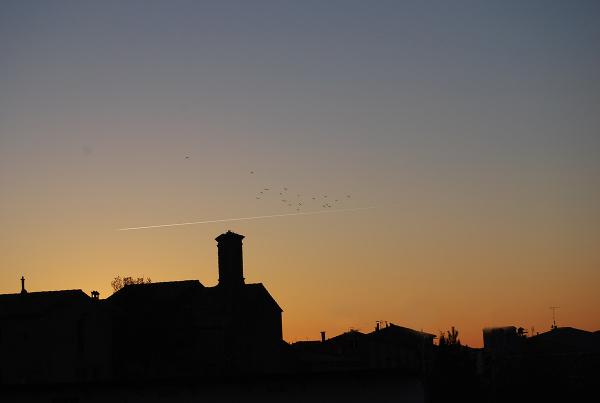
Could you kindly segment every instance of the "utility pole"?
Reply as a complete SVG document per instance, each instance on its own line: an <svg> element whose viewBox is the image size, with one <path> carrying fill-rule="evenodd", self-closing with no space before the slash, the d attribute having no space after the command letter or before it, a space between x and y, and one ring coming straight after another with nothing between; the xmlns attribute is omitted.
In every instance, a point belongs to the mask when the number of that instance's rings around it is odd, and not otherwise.
<svg viewBox="0 0 600 403"><path fill-rule="evenodd" d="M553 314L553 323L551 327L551 329L556 329L557 327L555 319L555 313L556 309L561 308L557 306L550 306L552 307L548 307L552 310Z"/></svg>

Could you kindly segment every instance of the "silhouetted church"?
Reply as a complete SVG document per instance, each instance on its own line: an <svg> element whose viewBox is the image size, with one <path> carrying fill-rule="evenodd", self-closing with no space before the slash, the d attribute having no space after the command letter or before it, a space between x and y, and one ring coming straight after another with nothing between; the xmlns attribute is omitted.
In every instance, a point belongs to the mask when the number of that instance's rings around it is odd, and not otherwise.
<svg viewBox="0 0 600 403"><path fill-rule="evenodd" d="M127 285L106 299L100 300L95 292L91 298L81 290L27 292L22 278L22 293L0 295L0 384L52 383L60 382L147 379L230 373L270 372L279 370L280 351L285 345L282 336L281 308L262 284L246 284L243 275L242 236L229 231L215 238L218 244L219 283L213 287L206 287L196 280Z"/></svg>

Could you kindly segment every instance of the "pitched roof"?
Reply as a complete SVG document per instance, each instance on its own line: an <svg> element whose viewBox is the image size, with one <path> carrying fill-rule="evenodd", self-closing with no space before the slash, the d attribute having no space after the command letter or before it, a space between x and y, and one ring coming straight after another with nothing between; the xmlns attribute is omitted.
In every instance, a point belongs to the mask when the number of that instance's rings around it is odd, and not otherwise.
<svg viewBox="0 0 600 403"><path fill-rule="evenodd" d="M195 290L204 289L204 286L197 280L184 280L180 281L174 281L127 285L117 291L107 298L107 301L112 302L136 300L140 302L151 300L156 301L172 299Z"/></svg>
<svg viewBox="0 0 600 403"><path fill-rule="evenodd" d="M205 287L197 280L185 280L178 281L138 284L127 285L107 298L108 303L146 304L152 302L172 301L180 297L189 296L200 296L211 299L218 300L227 297L227 293L223 293L224 289L218 286L210 287ZM241 291L238 295L242 297L242 303L254 303L262 300L272 305L282 312L281 308L263 285L262 283L255 283L251 284L246 284L239 289Z"/></svg>
<svg viewBox="0 0 600 403"><path fill-rule="evenodd" d="M65 290L21 293L17 294L0 294L0 317L37 315L43 314L51 310L61 307L83 302L88 302L92 299L81 290L77 290Z"/></svg>
<svg viewBox="0 0 600 403"><path fill-rule="evenodd" d="M348 331L343 333L336 336L330 338L326 340L326 343L331 342L338 342L348 340L355 340L364 338L368 335L357 330L350 330Z"/></svg>
<svg viewBox="0 0 600 403"><path fill-rule="evenodd" d="M262 283L252 283L250 284L245 284L244 288L246 295L249 300L254 301L260 298L265 298L269 302L273 304L281 312L283 312L282 308L281 308Z"/></svg>
<svg viewBox="0 0 600 403"><path fill-rule="evenodd" d="M436 336L432 334L396 325L390 322L387 327L383 327L378 330L371 332L370 335L383 335L387 334L394 335L400 335L400 334L411 337L426 338L435 338Z"/></svg>
<svg viewBox="0 0 600 403"><path fill-rule="evenodd" d="M558 352L600 352L600 341L594 333L576 328L568 327L559 327L527 339L534 350Z"/></svg>
<svg viewBox="0 0 600 403"><path fill-rule="evenodd" d="M229 301L236 301L236 303L243 305L255 304L256 303L265 302L281 312L283 311L281 308L267 290L262 283L251 283L249 284L245 284L239 287L235 287L231 288L218 285L212 287L208 287L204 289L205 296L210 299L220 304Z"/></svg>

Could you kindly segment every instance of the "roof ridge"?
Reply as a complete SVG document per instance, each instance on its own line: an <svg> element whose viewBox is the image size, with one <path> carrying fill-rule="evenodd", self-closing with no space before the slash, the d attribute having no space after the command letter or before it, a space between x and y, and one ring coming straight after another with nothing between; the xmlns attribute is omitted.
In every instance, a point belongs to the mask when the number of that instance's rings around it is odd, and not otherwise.
<svg viewBox="0 0 600 403"><path fill-rule="evenodd" d="M6 296L29 295L57 293L65 293L69 292L71 293L76 292L80 292L86 295L88 295L81 289L66 289L64 290L56 290L34 291L29 291L25 293L14 293L0 294L0 296Z"/></svg>

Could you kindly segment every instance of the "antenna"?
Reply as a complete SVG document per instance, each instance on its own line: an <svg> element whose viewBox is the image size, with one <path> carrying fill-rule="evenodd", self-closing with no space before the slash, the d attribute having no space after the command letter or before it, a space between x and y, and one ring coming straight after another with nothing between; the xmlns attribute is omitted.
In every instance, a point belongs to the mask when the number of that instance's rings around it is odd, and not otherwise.
<svg viewBox="0 0 600 403"><path fill-rule="evenodd" d="M551 329L556 329L557 327L555 319L555 313L556 309L561 308L557 306L552 306L548 308L551 309L553 313L553 323L551 327Z"/></svg>

